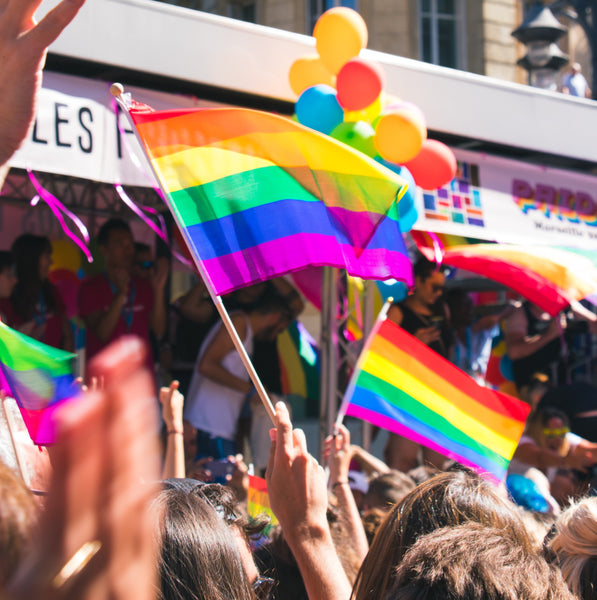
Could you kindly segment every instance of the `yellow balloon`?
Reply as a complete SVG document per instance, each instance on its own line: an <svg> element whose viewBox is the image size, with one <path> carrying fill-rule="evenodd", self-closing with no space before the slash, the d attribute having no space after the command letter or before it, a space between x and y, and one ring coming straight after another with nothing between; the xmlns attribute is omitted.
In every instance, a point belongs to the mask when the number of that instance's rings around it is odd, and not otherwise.
<svg viewBox="0 0 597 600"><path fill-rule="evenodd" d="M52 241L52 265L51 270L64 269L76 274L81 266L81 253L76 245L72 241L62 239L58 240Z"/></svg>
<svg viewBox="0 0 597 600"><path fill-rule="evenodd" d="M411 111L402 109L383 114L376 123L375 146L380 156L386 160L399 164L403 164L413 159L420 151L424 141L427 137L427 131L425 126L418 116Z"/></svg>
<svg viewBox="0 0 597 600"><path fill-rule="evenodd" d="M299 95L306 89L318 84L325 84L335 88L335 77L325 66L319 56L315 55L311 56L305 56L298 59L291 65L289 72L289 82L291 87L295 94Z"/></svg>
<svg viewBox="0 0 597 600"><path fill-rule="evenodd" d="M368 34L366 24L360 15L352 9L340 6L329 9L321 15L314 28L313 35L316 40L316 48L324 64L331 73L336 75L347 61L357 56L363 48L367 46Z"/></svg>
<svg viewBox="0 0 597 600"><path fill-rule="evenodd" d="M361 110L357 111L345 111L344 116L344 121L348 122L365 121L371 123L378 117L382 109L381 102L381 94L373 103Z"/></svg>

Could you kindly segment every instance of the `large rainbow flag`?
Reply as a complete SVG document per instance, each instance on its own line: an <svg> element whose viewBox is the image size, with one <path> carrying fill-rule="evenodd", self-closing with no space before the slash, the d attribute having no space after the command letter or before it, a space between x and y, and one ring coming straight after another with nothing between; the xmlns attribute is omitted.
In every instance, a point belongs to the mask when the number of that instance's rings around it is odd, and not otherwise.
<svg viewBox="0 0 597 600"><path fill-rule="evenodd" d="M174 216L195 254L202 262L218 294L313 265L328 265L346 269L349 273L363 278L412 280L411 266L400 230L400 215L396 201L406 192L407 186L400 176L359 152L333 139L285 118L264 112L235 108L156 111L134 102L129 112L163 189L167 192Z"/></svg>
<svg viewBox="0 0 597 600"><path fill-rule="evenodd" d="M15 398L19 407L25 424L33 442L39 445L51 444L56 441L56 428L54 418L55 410L66 401L79 395L81 389L75 382L72 369L73 354L49 346L16 331L0 322L0 368L4 378L0 377L0 385L5 392Z"/></svg>
<svg viewBox="0 0 597 600"><path fill-rule="evenodd" d="M530 407L518 399L478 385L473 379L391 321L384 318L377 321L360 356L341 408L341 414L357 417L419 443L480 472L488 473L498 480L502 480L521 436Z"/></svg>

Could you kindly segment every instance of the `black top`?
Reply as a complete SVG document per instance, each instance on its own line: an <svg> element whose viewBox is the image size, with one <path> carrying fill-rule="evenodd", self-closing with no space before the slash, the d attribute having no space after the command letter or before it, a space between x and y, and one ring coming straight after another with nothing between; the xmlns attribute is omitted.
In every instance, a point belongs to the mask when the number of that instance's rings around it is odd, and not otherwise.
<svg viewBox="0 0 597 600"><path fill-rule="evenodd" d="M418 330L434 326L431 320L431 316L423 315L414 311L403 303L398 303L397 306L402 310L403 318L400 326L406 331L412 335L414 335ZM438 340L428 344L428 347L444 357L447 357L447 346L441 336Z"/></svg>
<svg viewBox="0 0 597 600"><path fill-rule="evenodd" d="M514 380L518 389L530 383L533 374L538 373L543 373L551 377L553 368L556 367L556 376L565 366L561 359L561 342L558 337L534 353L526 357L512 361L512 365ZM544 321L534 316L530 308L530 302L524 302L522 306L526 316L528 324L527 333L528 336L543 335L549 327L551 321Z"/></svg>

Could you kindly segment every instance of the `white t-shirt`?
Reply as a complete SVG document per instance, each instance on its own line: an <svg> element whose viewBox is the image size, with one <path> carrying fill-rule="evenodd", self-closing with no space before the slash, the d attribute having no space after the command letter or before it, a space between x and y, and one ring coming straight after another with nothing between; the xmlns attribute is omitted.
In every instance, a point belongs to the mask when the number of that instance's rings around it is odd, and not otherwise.
<svg viewBox="0 0 597 600"><path fill-rule="evenodd" d="M216 323L209 332L202 345L194 367L193 374L187 395L184 417L196 428L212 435L230 440L234 440L236 434L238 419L246 394L221 385L201 375L198 371L198 367L200 360L216 334L224 324ZM238 351L234 349L222 360L222 366L233 375L248 382L249 376ZM253 351L253 334L248 317L245 316L246 322L246 332L243 344L249 356Z"/></svg>

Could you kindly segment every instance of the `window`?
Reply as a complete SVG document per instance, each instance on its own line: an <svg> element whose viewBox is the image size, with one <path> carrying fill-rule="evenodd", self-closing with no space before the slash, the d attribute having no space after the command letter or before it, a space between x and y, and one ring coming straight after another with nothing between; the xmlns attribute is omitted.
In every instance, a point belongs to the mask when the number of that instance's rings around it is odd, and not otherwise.
<svg viewBox="0 0 597 600"><path fill-rule="evenodd" d="M420 34L419 39L421 60L431 63L452 68L466 69L466 46L464 20L464 0L419 0L419 18Z"/></svg>

